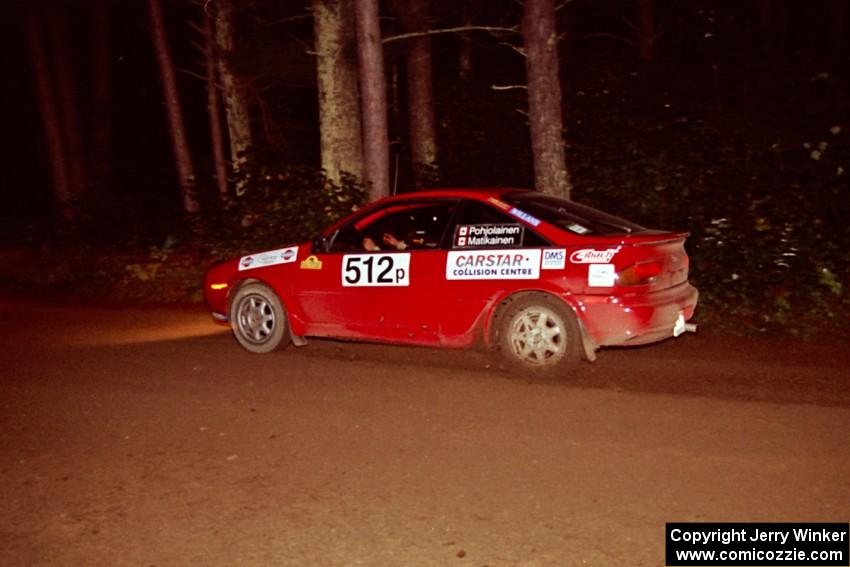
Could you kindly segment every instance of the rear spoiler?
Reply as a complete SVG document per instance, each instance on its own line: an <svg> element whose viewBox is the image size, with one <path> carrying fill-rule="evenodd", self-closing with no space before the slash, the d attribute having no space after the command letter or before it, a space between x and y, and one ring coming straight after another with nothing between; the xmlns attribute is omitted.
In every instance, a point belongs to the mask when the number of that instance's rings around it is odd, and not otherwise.
<svg viewBox="0 0 850 567"><path fill-rule="evenodd" d="M665 238L653 239L631 243L631 245L636 247L643 246L656 245L682 241L686 239L690 236L690 232L681 232L677 233L667 234ZM640 235L632 235L636 237Z"/></svg>

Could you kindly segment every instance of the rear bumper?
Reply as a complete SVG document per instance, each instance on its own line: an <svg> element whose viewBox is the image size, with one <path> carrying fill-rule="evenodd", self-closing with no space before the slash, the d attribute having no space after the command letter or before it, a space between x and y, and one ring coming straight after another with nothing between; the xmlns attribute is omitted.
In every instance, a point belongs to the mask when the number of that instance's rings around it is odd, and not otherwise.
<svg viewBox="0 0 850 567"><path fill-rule="evenodd" d="M605 296L589 295L573 296L577 301L577 311L583 322L589 336L597 346L638 345L660 341L674 336L674 327L681 314L685 321L692 319L698 299L698 290L687 281L672 288L647 294L618 296Z"/></svg>

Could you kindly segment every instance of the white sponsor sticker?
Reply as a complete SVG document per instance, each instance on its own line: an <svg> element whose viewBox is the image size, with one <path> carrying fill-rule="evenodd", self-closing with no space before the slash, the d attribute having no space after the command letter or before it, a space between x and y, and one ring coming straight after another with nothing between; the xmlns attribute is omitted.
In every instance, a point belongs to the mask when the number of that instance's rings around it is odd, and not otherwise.
<svg viewBox="0 0 850 567"><path fill-rule="evenodd" d="M565 269L566 249L543 249L542 269Z"/></svg>
<svg viewBox="0 0 850 567"><path fill-rule="evenodd" d="M264 267L273 265L290 263L295 261L297 256L297 246L287 248L263 252L255 254L244 256L240 258L238 268L239 271Z"/></svg>
<svg viewBox="0 0 850 567"><path fill-rule="evenodd" d="M395 253L391 254L349 254L343 256L341 279L343 287L359 287L368 286L372 287L409 286L410 253Z"/></svg>
<svg viewBox="0 0 850 567"><path fill-rule="evenodd" d="M591 249L581 249L573 252L570 256L571 263L588 264L596 264L594 263L605 264L610 263L613 258L619 250L619 248L614 249L599 250Z"/></svg>
<svg viewBox="0 0 850 567"><path fill-rule="evenodd" d="M447 258L446 275L446 280L495 280L538 279L540 275L541 249L520 250L514 249L506 250L468 251L450 251Z"/></svg>
<svg viewBox="0 0 850 567"><path fill-rule="evenodd" d="M616 279L615 266L612 264L592 264L588 266L588 286L593 287L612 287L615 283Z"/></svg>

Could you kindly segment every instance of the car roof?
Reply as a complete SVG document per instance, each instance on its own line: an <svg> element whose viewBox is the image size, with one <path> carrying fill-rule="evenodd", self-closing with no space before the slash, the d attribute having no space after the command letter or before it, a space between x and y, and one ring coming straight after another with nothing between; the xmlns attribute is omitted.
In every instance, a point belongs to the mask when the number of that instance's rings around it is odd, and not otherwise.
<svg viewBox="0 0 850 567"><path fill-rule="evenodd" d="M539 193L533 190L511 187L450 187L419 190L379 199L365 205L357 212L338 220L326 229L324 234L329 234L344 224L371 214L377 208L391 206L395 203L402 204L420 202L424 200L435 200L469 199L485 202L489 200L497 207L506 210L512 206L505 202L498 202L507 196ZM533 225L534 231L555 244L562 245L575 239L576 235L558 226L541 219ZM628 237L633 240L657 240L659 234L668 234L672 239L687 236L686 232L655 231L635 225L636 232L629 231ZM617 244L622 242L625 234L617 233L594 235L595 242ZM530 223L527 219L518 215L520 222Z"/></svg>
<svg viewBox="0 0 850 567"><path fill-rule="evenodd" d="M504 187L467 187L455 188L435 188L419 190L381 198L365 204L356 212L337 220L325 229L324 234L329 234L354 218L369 214L372 209L394 203L401 203L431 199L468 199L485 200L489 198L498 197L510 193L523 193L529 190Z"/></svg>

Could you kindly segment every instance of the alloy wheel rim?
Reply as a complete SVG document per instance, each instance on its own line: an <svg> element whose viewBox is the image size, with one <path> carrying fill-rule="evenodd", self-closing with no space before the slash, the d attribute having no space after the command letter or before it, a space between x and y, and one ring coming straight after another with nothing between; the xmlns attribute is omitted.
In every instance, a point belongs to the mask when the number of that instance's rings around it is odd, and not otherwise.
<svg viewBox="0 0 850 567"><path fill-rule="evenodd" d="M258 344L266 342L272 335L275 329L276 320L273 307L263 296L252 294L247 296L240 302L237 319L239 330L243 337L252 342Z"/></svg>
<svg viewBox="0 0 850 567"><path fill-rule="evenodd" d="M566 338L560 318L551 310L539 307L523 310L513 321L510 331L510 345L515 355L524 362L535 365L543 365L548 364L560 358L566 352Z"/></svg>

